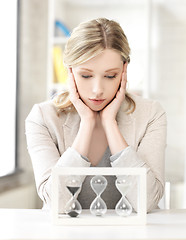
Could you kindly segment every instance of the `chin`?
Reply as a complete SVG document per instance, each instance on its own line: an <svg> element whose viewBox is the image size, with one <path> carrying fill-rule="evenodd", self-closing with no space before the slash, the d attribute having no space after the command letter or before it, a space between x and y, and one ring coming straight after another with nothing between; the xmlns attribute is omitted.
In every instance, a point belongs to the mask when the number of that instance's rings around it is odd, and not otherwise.
<svg viewBox="0 0 186 240"><path fill-rule="evenodd" d="M104 109L105 106L89 106L89 108L93 111L98 112Z"/></svg>
<svg viewBox="0 0 186 240"><path fill-rule="evenodd" d="M102 110L104 108L100 107L98 108L91 108L92 111L98 112Z"/></svg>

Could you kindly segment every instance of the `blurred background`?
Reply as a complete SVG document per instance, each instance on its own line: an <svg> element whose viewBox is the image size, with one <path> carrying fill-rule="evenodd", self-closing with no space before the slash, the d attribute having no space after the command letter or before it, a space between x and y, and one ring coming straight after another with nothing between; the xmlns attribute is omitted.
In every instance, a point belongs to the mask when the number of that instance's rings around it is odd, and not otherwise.
<svg viewBox="0 0 186 240"><path fill-rule="evenodd" d="M186 208L186 104L186 0L38 0L7 0L0 3L0 16L1 42L0 46L1 102L1 109L0 130L1 134L0 183L0 208L41 208L42 204L37 195L31 162L27 151L25 135L25 119L34 104L51 98L56 92L65 87L66 73L62 63L64 46L73 28L83 21L98 17L106 17L119 22L128 38L131 49L131 62L128 67L128 90L137 94L160 101L167 113L168 129L166 156L166 181L170 182L171 208Z"/></svg>

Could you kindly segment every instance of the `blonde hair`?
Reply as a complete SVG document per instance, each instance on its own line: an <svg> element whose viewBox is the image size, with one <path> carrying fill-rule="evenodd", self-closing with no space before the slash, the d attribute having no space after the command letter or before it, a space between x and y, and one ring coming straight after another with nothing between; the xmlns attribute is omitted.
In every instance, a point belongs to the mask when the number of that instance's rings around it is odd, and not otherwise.
<svg viewBox="0 0 186 240"><path fill-rule="evenodd" d="M106 49L111 49L115 50L120 53L121 56L124 63L126 62L130 63L130 49L127 38L122 29L120 25L116 22L112 20L109 20L105 18L100 18L92 20L85 22L83 22L76 27L73 31L70 38L69 38L65 47L64 54L64 63L67 67L71 67L76 66L85 62L96 56L102 52ZM58 111L58 112L71 109L74 109L72 104L69 98L69 91L65 91L57 95L54 99L54 103ZM126 91L125 98L128 103L128 107L127 110L129 114L135 110L135 104L134 100L133 100Z"/></svg>

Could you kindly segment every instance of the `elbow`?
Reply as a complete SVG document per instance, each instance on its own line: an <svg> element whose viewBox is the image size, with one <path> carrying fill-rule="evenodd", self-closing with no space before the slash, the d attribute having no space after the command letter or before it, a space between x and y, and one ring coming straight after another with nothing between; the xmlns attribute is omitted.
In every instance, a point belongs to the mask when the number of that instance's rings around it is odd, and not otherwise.
<svg viewBox="0 0 186 240"><path fill-rule="evenodd" d="M42 201L43 202L43 206L45 207L48 206L47 208L49 207L50 209L51 203L51 198L49 190L47 188L46 184L45 183L41 184L41 185L37 187L37 191L38 195Z"/></svg>
<svg viewBox="0 0 186 240"><path fill-rule="evenodd" d="M157 180L156 179L155 185L150 187L149 189L147 186L147 213L148 213L155 209L159 208L158 206L159 202L161 199L164 193L164 185L163 185Z"/></svg>

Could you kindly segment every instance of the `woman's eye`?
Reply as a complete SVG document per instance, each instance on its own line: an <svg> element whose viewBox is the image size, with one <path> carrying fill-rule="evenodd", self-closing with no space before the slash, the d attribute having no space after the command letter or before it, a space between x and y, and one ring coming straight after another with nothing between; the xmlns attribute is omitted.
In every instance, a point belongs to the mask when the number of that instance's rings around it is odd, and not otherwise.
<svg viewBox="0 0 186 240"><path fill-rule="evenodd" d="M88 79L86 78L91 78L91 75L82 75L82 77Z"/></svg>
<svg viewBox="0 0 186 240"><path fill-rule="evenodd" d="M104 76L107 78L111 79L116 78L116 74L114 75L110 75Z"/></svg>

